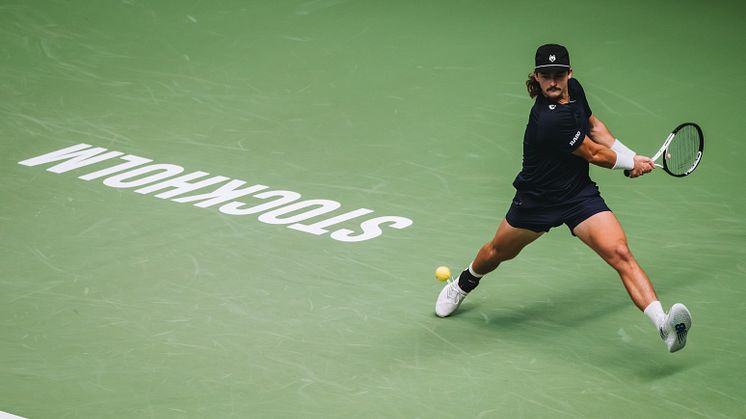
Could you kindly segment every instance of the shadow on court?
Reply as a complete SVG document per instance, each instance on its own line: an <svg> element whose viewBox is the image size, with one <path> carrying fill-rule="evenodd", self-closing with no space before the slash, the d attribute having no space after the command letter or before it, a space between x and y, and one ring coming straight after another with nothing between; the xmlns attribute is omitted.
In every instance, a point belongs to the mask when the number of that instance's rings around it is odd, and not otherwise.
<svg viewBox="0 0 746 419"><path fill-rule="evenodd" d="M607 288L582 288L567 290L561 294L554 293L542 295L536 295L534 300L518 304L514 303L506 304L500 297L487 307L482 302L476 301L465 303L453 317L465 317L470 316L489 326L496 328L503 333L516 331L519 337L528 325L545 329L547 333L561 333L564 328L576 328L588 323L598 321L633 305L626 294L622 290L611 291ZM475 312L480 317L475 317Z"/></svg>
<svg viewBox="0 0 746 419"><path fill-rule="evenodd" d="M504 297L474 298L465 302L454 315L446 319L433 318L441 339L457 342L467 354L493 350L495 344L518 348L526 354L545 359L560 359L565 365L589 365L608 374L646 382L653 382L678 375L701 364L703 359L689 355L686 350L675 354L668 353L659 337L648 321L635 307L620 285L618 291L610 288L568 288L559 293L551 291L535 295L533 301L519 303L512 301L506 304ZM462 337L468 334L468 341Z"/></svg>
<svg viewBox="0 0 746 419"><path fill-rule="evenodd" d="M634 374L646 382L652 382L674 376L691 369L695 366L691 359L686 362L682 362L677 360L671 360L657 363L650 361L643 364L642 365L638 364ZM701 364L701 360L697 359L695 364Z"/></svg>

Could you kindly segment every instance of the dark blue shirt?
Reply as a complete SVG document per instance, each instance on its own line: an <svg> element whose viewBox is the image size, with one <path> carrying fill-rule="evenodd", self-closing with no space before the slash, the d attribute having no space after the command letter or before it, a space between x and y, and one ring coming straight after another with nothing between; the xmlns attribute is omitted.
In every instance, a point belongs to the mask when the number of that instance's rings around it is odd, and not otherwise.
<svg viewBox="0 0 746 419"><path fill-rule="evenodd" d="M581 84L572 77L568 83L570 102L564 105L550 100L540 94L531 110L523 141L523 165L513 184L517 191L516 201L525 207L549 206L565 202L581 193L591 192L587 188L592 188L597 193L596 184L589 178L589 163L584 159L571 153L580 146L590 129L588 119L592 114Z"/></svg>

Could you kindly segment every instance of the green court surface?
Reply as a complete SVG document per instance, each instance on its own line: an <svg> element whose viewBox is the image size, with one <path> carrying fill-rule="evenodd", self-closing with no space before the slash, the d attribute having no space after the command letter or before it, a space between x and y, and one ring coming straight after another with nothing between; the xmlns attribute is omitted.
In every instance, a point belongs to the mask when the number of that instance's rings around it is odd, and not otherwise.
<svg viewBox="0 0 746 419"><path fill-rule="evenodd" d="M0 264L0 412L33 418L746 418L746 282L746 236L741 108L746 87L746 8L741 2L649 1L618 2L382 1L3 1L0 5ZM691 119L703 127L707 141L701 167L689 178L675 179L660 171L633 181L606 169L592 168L592 176L627 231L632 250L650 276L666 309L676 302L686 303L695 319L686 349L669 355L653 327L629 299L615 272L563 227L555 229L488 276L452 318L438 319L432 309L441 286L432 275L439 264L462 270L496 230L513 196L512 180L520 168L523 132L532 103L523 86L537 46L550 41L568 45L576 78L582 82L594 112L630 148L651 155L674 126ZM140 157L173 177L198 172L215 183L196 190L148 189L125 171L80 178ZM77 169L83 158L42 162L29 159L80 144L122 153ZM238 189L256 185L257 191L220 202L204 196L230 182Z"/></svg>

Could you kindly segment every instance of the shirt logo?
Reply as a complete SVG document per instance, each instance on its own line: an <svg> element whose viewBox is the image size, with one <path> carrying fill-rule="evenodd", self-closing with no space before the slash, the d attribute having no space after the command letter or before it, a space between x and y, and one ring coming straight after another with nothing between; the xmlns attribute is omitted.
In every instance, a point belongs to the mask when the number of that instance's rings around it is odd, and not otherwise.
<svg viewBox="0 0 746 419"><path fill-rule="evenodd" d="M581 132L579 131L578 131L570 142L569 145L572 146L576 143L580 136Z"/></svg>
<svg viewBox="0 0 746 419"><path fill-rule="evenodd" d="M548 109L552 110L556 109L556 105L555 104L551 104L547 106L550 108Z"/></svg>
<svg viewBox="0 0 746 419"><path fill-rule="evenodd" d="M553 55L549 55L549 61L553 63L555 62L556 58L556 56L552 54Z"/></svg>

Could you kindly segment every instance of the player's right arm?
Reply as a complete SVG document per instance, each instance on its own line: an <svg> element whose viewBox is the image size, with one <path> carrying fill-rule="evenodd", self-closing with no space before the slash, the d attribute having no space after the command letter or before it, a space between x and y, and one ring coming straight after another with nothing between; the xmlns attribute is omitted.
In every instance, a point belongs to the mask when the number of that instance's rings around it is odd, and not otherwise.
<svg viewBox="0 0 746 419"><path fill-rule="evenodd" d="M617 153L604 145L596 143L590 137L586 136L580 145L571 153L577 156L584 159L590 163L598 166L610 169L615 168L617 161ZM638 177L653 170L653 163L651 159L647 157L638 155L633 158L634 167L630 172L630 177Z"/></svg>

